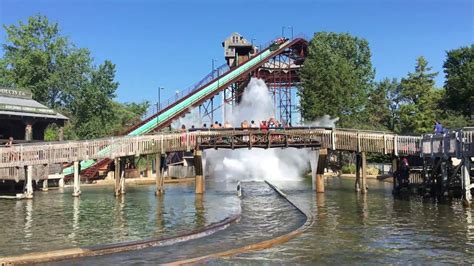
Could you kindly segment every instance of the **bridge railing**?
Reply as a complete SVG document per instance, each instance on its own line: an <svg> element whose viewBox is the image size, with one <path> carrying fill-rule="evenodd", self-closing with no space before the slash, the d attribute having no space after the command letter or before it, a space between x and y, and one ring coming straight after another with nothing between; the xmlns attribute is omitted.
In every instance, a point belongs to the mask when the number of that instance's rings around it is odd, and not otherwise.
<svg viewBox="0 0 474 266"><path fill-rule="evenodd" d="M441 134L429 134L423 135L422 140L422 156L429 157L440 157L444 156L461 158L463 156L472 156L474 149L474 128L465 128L461 130L451 131Z"/></svg>
<svg viewBox="0 0 474 266"><path fill-rule="evenodd" d="M294 143L298 142L302 144L318 141L322 148L360 152L371 152L400 155L414 155L420 152L421 137L411 136L400 136L383 132L322 128L292 128L288 129L280 128L266 133L258 129L227 129L215 130L203 129L185 133L172 133L156 135L132 136L115 137L91 140L48 143L41 143L18 145L6 148L0 148L0 168L17 167L28 165L41 165L67 163L80 160L99 159L109 158L113 159L117 157L177 151L192 150L201 141L219 138L233 139L230 144L251 140L258 137L259 143L267 142L283 142ZM472 132L465 136L472 140Z"/></svg>
<svg viewBox="0 0 474 266"><path fill-rule="evenodd" d="M463 153L467 156L472 157L474 157L474 127L467 127L469 128L464 128L462 132L463 149Z"/></svg>

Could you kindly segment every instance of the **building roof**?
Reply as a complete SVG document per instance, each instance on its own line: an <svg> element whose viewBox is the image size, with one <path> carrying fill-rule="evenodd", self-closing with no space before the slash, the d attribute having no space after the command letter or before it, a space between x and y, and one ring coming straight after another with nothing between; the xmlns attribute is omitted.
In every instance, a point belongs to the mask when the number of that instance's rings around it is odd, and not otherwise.
<svg viewBox="0 0 474 266"><path fill-rule="evenodd" d="M22 116L40 118L58 119L63 120L68 120L68 118L52 109L51 109L36 101L31 98L31 93L24 92L17 90L2 88L0 88L0 115L18 116Z"/></svg>

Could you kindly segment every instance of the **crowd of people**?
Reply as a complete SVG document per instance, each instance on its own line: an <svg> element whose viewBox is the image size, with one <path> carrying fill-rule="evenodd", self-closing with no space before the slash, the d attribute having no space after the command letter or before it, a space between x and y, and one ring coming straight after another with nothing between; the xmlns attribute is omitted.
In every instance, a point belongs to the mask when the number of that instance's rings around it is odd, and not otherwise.
<svg viewBox="0 0 474 266"><path fill-rule="evenodd" d="M223 124L218 121L215 122L209 126L205 123L199 128L197 128L193 125L191 126L190 131L208 129L226 129L235 128L250 129L248 128L256 129L260 129L263 131L275 129L280 128L286 128L291 127L291 123L284 125L273 117L271 117L267 120L258 121L252 120L245 120L240 123L240 127L232 124L228 120ZM186 125L181 125L181 131L186 131Z"/></svg>

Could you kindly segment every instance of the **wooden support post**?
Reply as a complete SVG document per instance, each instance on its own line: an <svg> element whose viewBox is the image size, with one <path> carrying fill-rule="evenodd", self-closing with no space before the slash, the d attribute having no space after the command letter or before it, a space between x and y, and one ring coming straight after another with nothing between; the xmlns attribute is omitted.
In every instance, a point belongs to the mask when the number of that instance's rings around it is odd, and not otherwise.
<svg viewBox="0 0 474 266"><path fill-rule="evenodd" d="M472 199L471 190L472 185L470 181L470 158L468 157L464 157L463 160L463 164L461 170L462 185L463 193L463 197L464 205L468 206L472 203Z"/></svg>
<svg viewBox="0 0 474 266"><path fill-rule="evenodd" d="M64 188L64 177L62 174L58 182L58 187L60 188Z"/></svg>
<svg viewBox="0 0 474 266"><path fill-rule="evenodd" d="M121 167L120 180L120 193L121 195L125 194L125 165L124 163Z"/></svg>
<svg viewBox="0 0 474 266"><path fill-rule="evenodd" d="M26 171L26 185L24 194L26 199L32 199L33 197L33 188L32 184L33 174L33 167L32 165L28 165Z"/></svg>
<svg viewBox="0 0 474 266"><path fill-rule="evenodd" d="M42 184L42 191L46 192L47 190L48 192L48 187L49 171L49 165L47 164L45 165L44 166L44 172L43 179L44 177Z"/></svg>
<svg viewBox="0 0 474 266"><path fill-rule="evenodd" d="M155 195L157 195L158 196L163 194L164 190L164 179L163 174L161 168L161 154L159 153L156 154L155 162L156 178L155 180L156 184L156 188Z"/></svg>
<svg viewBox="0 0 474 266"><path fill-rule="evenodd" d="M361 170L360 172L361 164L361 157L359 153L356 153L356 158L355 164L356 168L355 172L356 174L355 187L355 191L358 192L361 190L361 180L360 182L361 176L360 178Z"/></svg>
<svg viewBox="0 0 474 266"><path fill-rule="evenodd" d="M445 158L440 158L441 162L440 168L441 172L441 176L440 189L439 194L444 196L448 196L448 167L447 160L443 159Z"/></svg>
<svg viewBox="0 0 474 266"><path fill-rule="evenodd" d="M392 161L392 166L393 184L393 188L392 192L396 192L398 187L396 175L396 173L398 169L398 158L395 156L393 156Z"/></svg>
<svg viewBox="0 0 474 266"><path fill-rule="evenodd" d="M62 126L60 126L58 130L58 140L60 141L64 141L64 127Z"/></svg>
<svg viewBox="0 0 474 266"><path fill-rule="evenodd" d="M72 196L74 197L76 197L80 196L81 193L80 188L80 171L79 166L80 168L80 163L79 161L75 161L74 164L74 170L73 191Z"/></svg>
<svg viewBox="0 0 474 266"><path fill-rule="evenodd" d="M362 152L361 155L361 169L362 173L361 186L361 190L362 194L368 193L367 192L368 188L367 183L367 167L366 152Z"/></svg>
<svg viewBox="0 0 474 266"><path fill-rule="evenodd" d="M121 159L119 158L115 158L114 160L115 170L114 168L115 190L114 195L117 196L121 195L120 194L121 186L121 176L120 178L121 172Z"/></svg>
<svg viewBox="0 0 474 266"><path fill-rule="evenodd" d="M328 150L326 149L321 149L319 152L319 157L317 165L316 178L316 192L319 193L323 193L325 192L324 183L324 171L327 166L327 158Z"/></svg>
<svg viewBox="0 0 474 266"><path fill-rule="evenodd" d="M42 185L42 191L48 191L48 178L47 178L43 180Z"/></svg>
<svg viewBox="0 0 474 266"><path fill-rule="evenodd" d="M205 179L203 171L202 152L201 150L195 150L194 155L194 162L196 178L195 183L195 193L198 194L203 194L205 190Z"/></svg>
<svg viewBox="0 0 474 266"><path fill-rule="evenodd" d="M25 140L29 142L30 141L33 139L33 126L31 122L27 122L26 126L25 127Z"/></svg>

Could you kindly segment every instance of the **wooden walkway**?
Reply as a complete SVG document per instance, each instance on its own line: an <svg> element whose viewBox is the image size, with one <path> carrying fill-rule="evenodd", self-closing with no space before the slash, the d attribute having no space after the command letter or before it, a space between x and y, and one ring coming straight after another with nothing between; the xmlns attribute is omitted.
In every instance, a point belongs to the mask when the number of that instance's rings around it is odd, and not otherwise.
<svg viewBox="0 0 474 266"><path fill-rule="evenodd" d="M261 148L284 148L289 147L304 148L315 147L346 151L391 154L397 156L417 155L430 156L440 156L446 153L453 156L473 151L474 129L469 129L462 132L455 132L445 135L403 136L382 132L345 129L307 128L292 128L263 131L256 129L244 129L197 130L192 132L182 133L169 133L131 137L127 136L80 141L50 142L15 145L11 147L0 148L0 179L22 178L24 166L35 166L42 167L87 160L113 159L128 156L138 156L150 154L163 154L167 152L200 150L212 148L216 149ZM37 170L38 178L49 173L45 170Z"/></svg>

